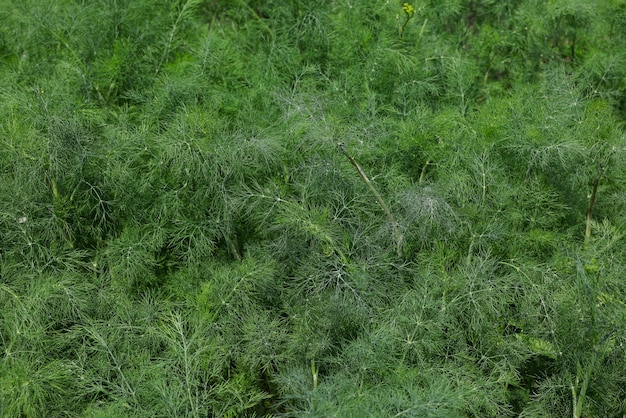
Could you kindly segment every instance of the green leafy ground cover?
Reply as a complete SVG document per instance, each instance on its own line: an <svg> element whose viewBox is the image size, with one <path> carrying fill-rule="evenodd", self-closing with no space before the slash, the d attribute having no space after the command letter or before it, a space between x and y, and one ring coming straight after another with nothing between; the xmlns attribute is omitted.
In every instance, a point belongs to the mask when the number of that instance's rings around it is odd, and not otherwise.
<svg viewBox="0 0 626 418"><path fill-rule="evenodd" d="M626 3L620 0L488 0L398 1L212 0L1 0L0 9L0 416L7 417L368 417L622 417L626 412L626 320L625 233ZM369 179L366 183L343 150Z"/></svg>

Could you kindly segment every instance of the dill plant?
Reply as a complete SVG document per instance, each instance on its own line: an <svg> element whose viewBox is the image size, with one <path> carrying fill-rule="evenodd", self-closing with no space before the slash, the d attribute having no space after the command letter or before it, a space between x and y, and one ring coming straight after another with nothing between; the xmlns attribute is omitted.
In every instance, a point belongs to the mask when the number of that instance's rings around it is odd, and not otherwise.
<svg viewBox="0 0 626 418"><path fill-rule="evenodd" d="M621 279L623 252L623 138L622 7L606 0L591 8L584 2L489 1L399 2L207 1L109 2L5 2L0 15L0 240L0 416L618 416L624 412L624 286ZM335 145L344 140L351 157L367 172L369 184L362 181Z"/></svg>

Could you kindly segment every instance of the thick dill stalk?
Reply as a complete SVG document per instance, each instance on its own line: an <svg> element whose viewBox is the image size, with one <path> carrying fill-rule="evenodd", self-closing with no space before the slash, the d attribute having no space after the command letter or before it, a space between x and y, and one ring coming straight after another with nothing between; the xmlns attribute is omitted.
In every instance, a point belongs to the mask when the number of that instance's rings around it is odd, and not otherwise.
<svg viewBox="0 0 626 418"><path fill-rule="evenodd" d="M348 152L343 143L339 143L338 146L342 152L349 160L376 198L379 204L388 218L392 226L394 237L396 241L396 250L399 257L401 254L401 249L403 238L401 232L399 231L397 223L393 215L384 201L382 197L370 181L366 174L355 160Z"/></svg>

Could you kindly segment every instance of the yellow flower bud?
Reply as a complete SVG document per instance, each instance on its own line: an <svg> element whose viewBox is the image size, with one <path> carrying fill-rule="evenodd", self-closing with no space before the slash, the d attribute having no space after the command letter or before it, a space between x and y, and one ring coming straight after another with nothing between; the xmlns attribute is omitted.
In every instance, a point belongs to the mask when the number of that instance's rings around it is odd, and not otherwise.
<svg viewBox="0 0 626 418"><path fill-rule="evenodd" d="M406 1L403 5L403 10L405 14L406 14L408 18L412 17L414 13L414 7L408 3Z"/></svg>

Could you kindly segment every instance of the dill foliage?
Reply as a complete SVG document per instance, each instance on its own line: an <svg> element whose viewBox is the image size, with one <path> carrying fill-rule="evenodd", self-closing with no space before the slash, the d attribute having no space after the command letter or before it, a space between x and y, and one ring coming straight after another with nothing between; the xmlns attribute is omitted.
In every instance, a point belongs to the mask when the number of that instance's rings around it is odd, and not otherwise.
<svg viewBox="0 0 626 418"><path fill-rule="evenodd" d="M626 334L625 229L626 7L619 1L456 0L403 2L271 0L0 0L0 417L28 417L622 417L626 412Z"/></svg>

